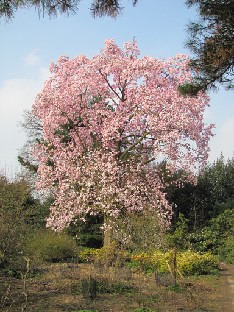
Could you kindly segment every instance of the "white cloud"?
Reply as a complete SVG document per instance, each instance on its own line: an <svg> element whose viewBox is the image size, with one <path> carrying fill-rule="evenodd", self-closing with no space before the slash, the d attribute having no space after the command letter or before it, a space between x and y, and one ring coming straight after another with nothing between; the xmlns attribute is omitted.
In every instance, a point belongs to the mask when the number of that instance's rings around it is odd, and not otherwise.
<svg viewBox="0 0 234 312"><path fill-rule="evenodd" d="M17 159L18 151L25 143L25 135L19 124L22 119L24 110L32 109L31 108L37 94L42 88L43 83L48 76L48 70L44 68L39 68L35 76L35 79L15 79L5 80L0 87L0 148L0 168L4 167L11 168L14 170L18 167Z"/></svg>
<svg viewBox="0 0 234 312"><path fill-rule="evenodd" d="M232 117L225 120L225 121L220 128L215 130L216 134L216 135L211 139L210 144L211 151L209 159L212 162L221 156L221 152L225 158L225 159L230 158L232 158L234 153L234 117Z"/></svg>
<svg viewBox="0 0 234 312"><path fill-rule="evenodd" d="M38 64L40 60L40 58L37 50L34 50L32 51L24 57L24 62L29 66L33 66Z"/></svg>

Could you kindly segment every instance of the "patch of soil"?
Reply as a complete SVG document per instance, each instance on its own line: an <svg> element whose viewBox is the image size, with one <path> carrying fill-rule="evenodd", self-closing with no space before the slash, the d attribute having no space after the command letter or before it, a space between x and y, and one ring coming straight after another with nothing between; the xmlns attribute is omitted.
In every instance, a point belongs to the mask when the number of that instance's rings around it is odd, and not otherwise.
<svg viewBox="0 0 234 312"><path fill-rule="evenodd" d="M234 310L234 265L232 265L223 263L220 265L221 269L221 278L220 296L217 305L220 310L218 311L233 312Z"/></svg>

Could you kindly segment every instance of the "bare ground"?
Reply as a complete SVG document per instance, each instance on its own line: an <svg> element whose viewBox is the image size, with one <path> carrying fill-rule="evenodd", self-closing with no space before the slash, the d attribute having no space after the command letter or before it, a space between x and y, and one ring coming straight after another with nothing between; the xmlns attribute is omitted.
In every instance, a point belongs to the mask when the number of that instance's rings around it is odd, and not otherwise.
<svg viewBox="0 0 234 312"><path fill-rule="evenodd" d="M219 310L216 311L234 312L234 265L226 264L222 263L221 266L221 276L220 280L221 284L220 291L220 298L217 303Z"/></svg>

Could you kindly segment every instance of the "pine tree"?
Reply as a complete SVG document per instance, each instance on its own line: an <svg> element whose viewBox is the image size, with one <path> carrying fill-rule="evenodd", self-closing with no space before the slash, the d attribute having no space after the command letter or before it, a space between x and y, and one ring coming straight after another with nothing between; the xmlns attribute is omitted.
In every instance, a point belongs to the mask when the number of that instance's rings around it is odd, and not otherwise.
<svg viewBox="0 0 234 312"><path fill-rule="evenodd" d="M195 55L191 62L191 66L195 74L194 84L186 84L180 87L181 93L187 94L196 95L199 90L205 90L217 87L217 84L223 84L226 88L230 89L234 88L233 79L234 51L234 0L187 0L188 7L197 6L200 16L200 20L197 22L191 22L188 28L189 38L186 44Z"/></svg>
<svg viewBox="0 0 234 312"><path fill-rule="evenodd" d="M12 19L15 13L18 9L35 7L42 16L47 15L51 17L60 14L74 14L78 12L79 4L80 0L0 0L0 17L4 17L8 19ZM91 10L93 17L101 17L105 15L113 17L117 17L119 15L123 8L121 5L122 0L93 0L91 3ZM132 0L133 7L139 0Z"/></svg>

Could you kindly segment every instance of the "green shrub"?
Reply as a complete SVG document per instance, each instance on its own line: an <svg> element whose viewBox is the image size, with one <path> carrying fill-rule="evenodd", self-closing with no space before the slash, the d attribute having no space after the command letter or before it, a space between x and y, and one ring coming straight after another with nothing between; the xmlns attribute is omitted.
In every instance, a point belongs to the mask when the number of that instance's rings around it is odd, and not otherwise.
<svg viewBox="0 0 234 312"><path fill-rule="evenodd" d="M75 242L72 238L65 234L61 233L57 233L47 230L37 232L37 233L30 237L27 242L25 248L25 252L29 255L37 259L50 262L55 262L67 259L72 257L76 257L78 255L78 251L77 246Z"/></svg>
<svg viewBox="0 0 234 312"><path fill-rule="evenodd" d="M97 283L96 279L92 278L93 277L90 277L83 279L81 285L83 298L88 299L94 299L96 297L97 291Z"/></svg>
<svg viewBox="0 0 234 312"><path fill-rule="evenodd" d="M216 249L220 242L219 233L218 233L213 229L209 227L204 227L198 232L191 233L188 235L188 239L190 243L191 248L195 251L198 252L206 252L211 251L212 253Z"/></svg>
<svg viewBox="0 0 234 312"><path fill-rule="evenodd" d="M93 262L96 254L97 253L97 249L85 247L85 248L82 249L79 253L79 261L83 263L86 263Z"/></svg>
<svg viewBox="0 0 234 312"><path fill-rule="evenodd" d="M210 220L209 225L205 227L198 232L192 233L188 235L188 239L190 243L191 249L200 252L206 252L208 251L220 257L220 259L229 262L233 262L234 254L233 250L234 248L234 209L227 209L217 217Z"/></svg>
<svg viewBox="0 0 234 312"><path fill-rule="evenodd" d="M189 220L185 218L183 214L179 212L179 216L178 221L177 221L175 230L171 233L167 233L166 238L167 243L170 249L175 247L178 249L183 250L188 248L188 241L187 237L188 233L188 228Z"/></svg>
<svg viewBox="0 0 234 312"><path fill-rule="evenodd" d="M165 228L160 224L158 215L147 209L145 209L144 212L126 212L121 216L115 219L113 226L113 236L116 241L121 242L121 246L125 249L129 251L135 252L139 252L143 251L147 252L150 250L158 249L162 248L165 244Z"/></svg>
<svg viewBox="0 0 234 312"><path fill-rule="evenodd" d="M105 246L100 249L97 249L95 253L94 258L95 263L104 266L115 266L119 267L124 266L124 265L129 258L129 254L125 251L119 248L118 244L115 242L113 242L109 245Z"/></svg>
<svg viewBox="0 0 234 312"><path fill-rule="evenodd" d="M217 249L217 253L219 256L220 260L224 261L228 263L234 264L234 236L232 235L229 236L225 238L226 239L221 240L220 246Z"/></svg>
<svg viewBox="0 0 234 312"><path fill-rule="evenodd" d="M103 232L100 228L103 224L103 216L100 214L96 215L92 215L88 214L85 217L85 222L82 220L78 219L74 222L68 227L67 232L70 236L73 236L76 240L77 245L84 247L95 248L101 248L102 245L103 247Z"/></svg>

